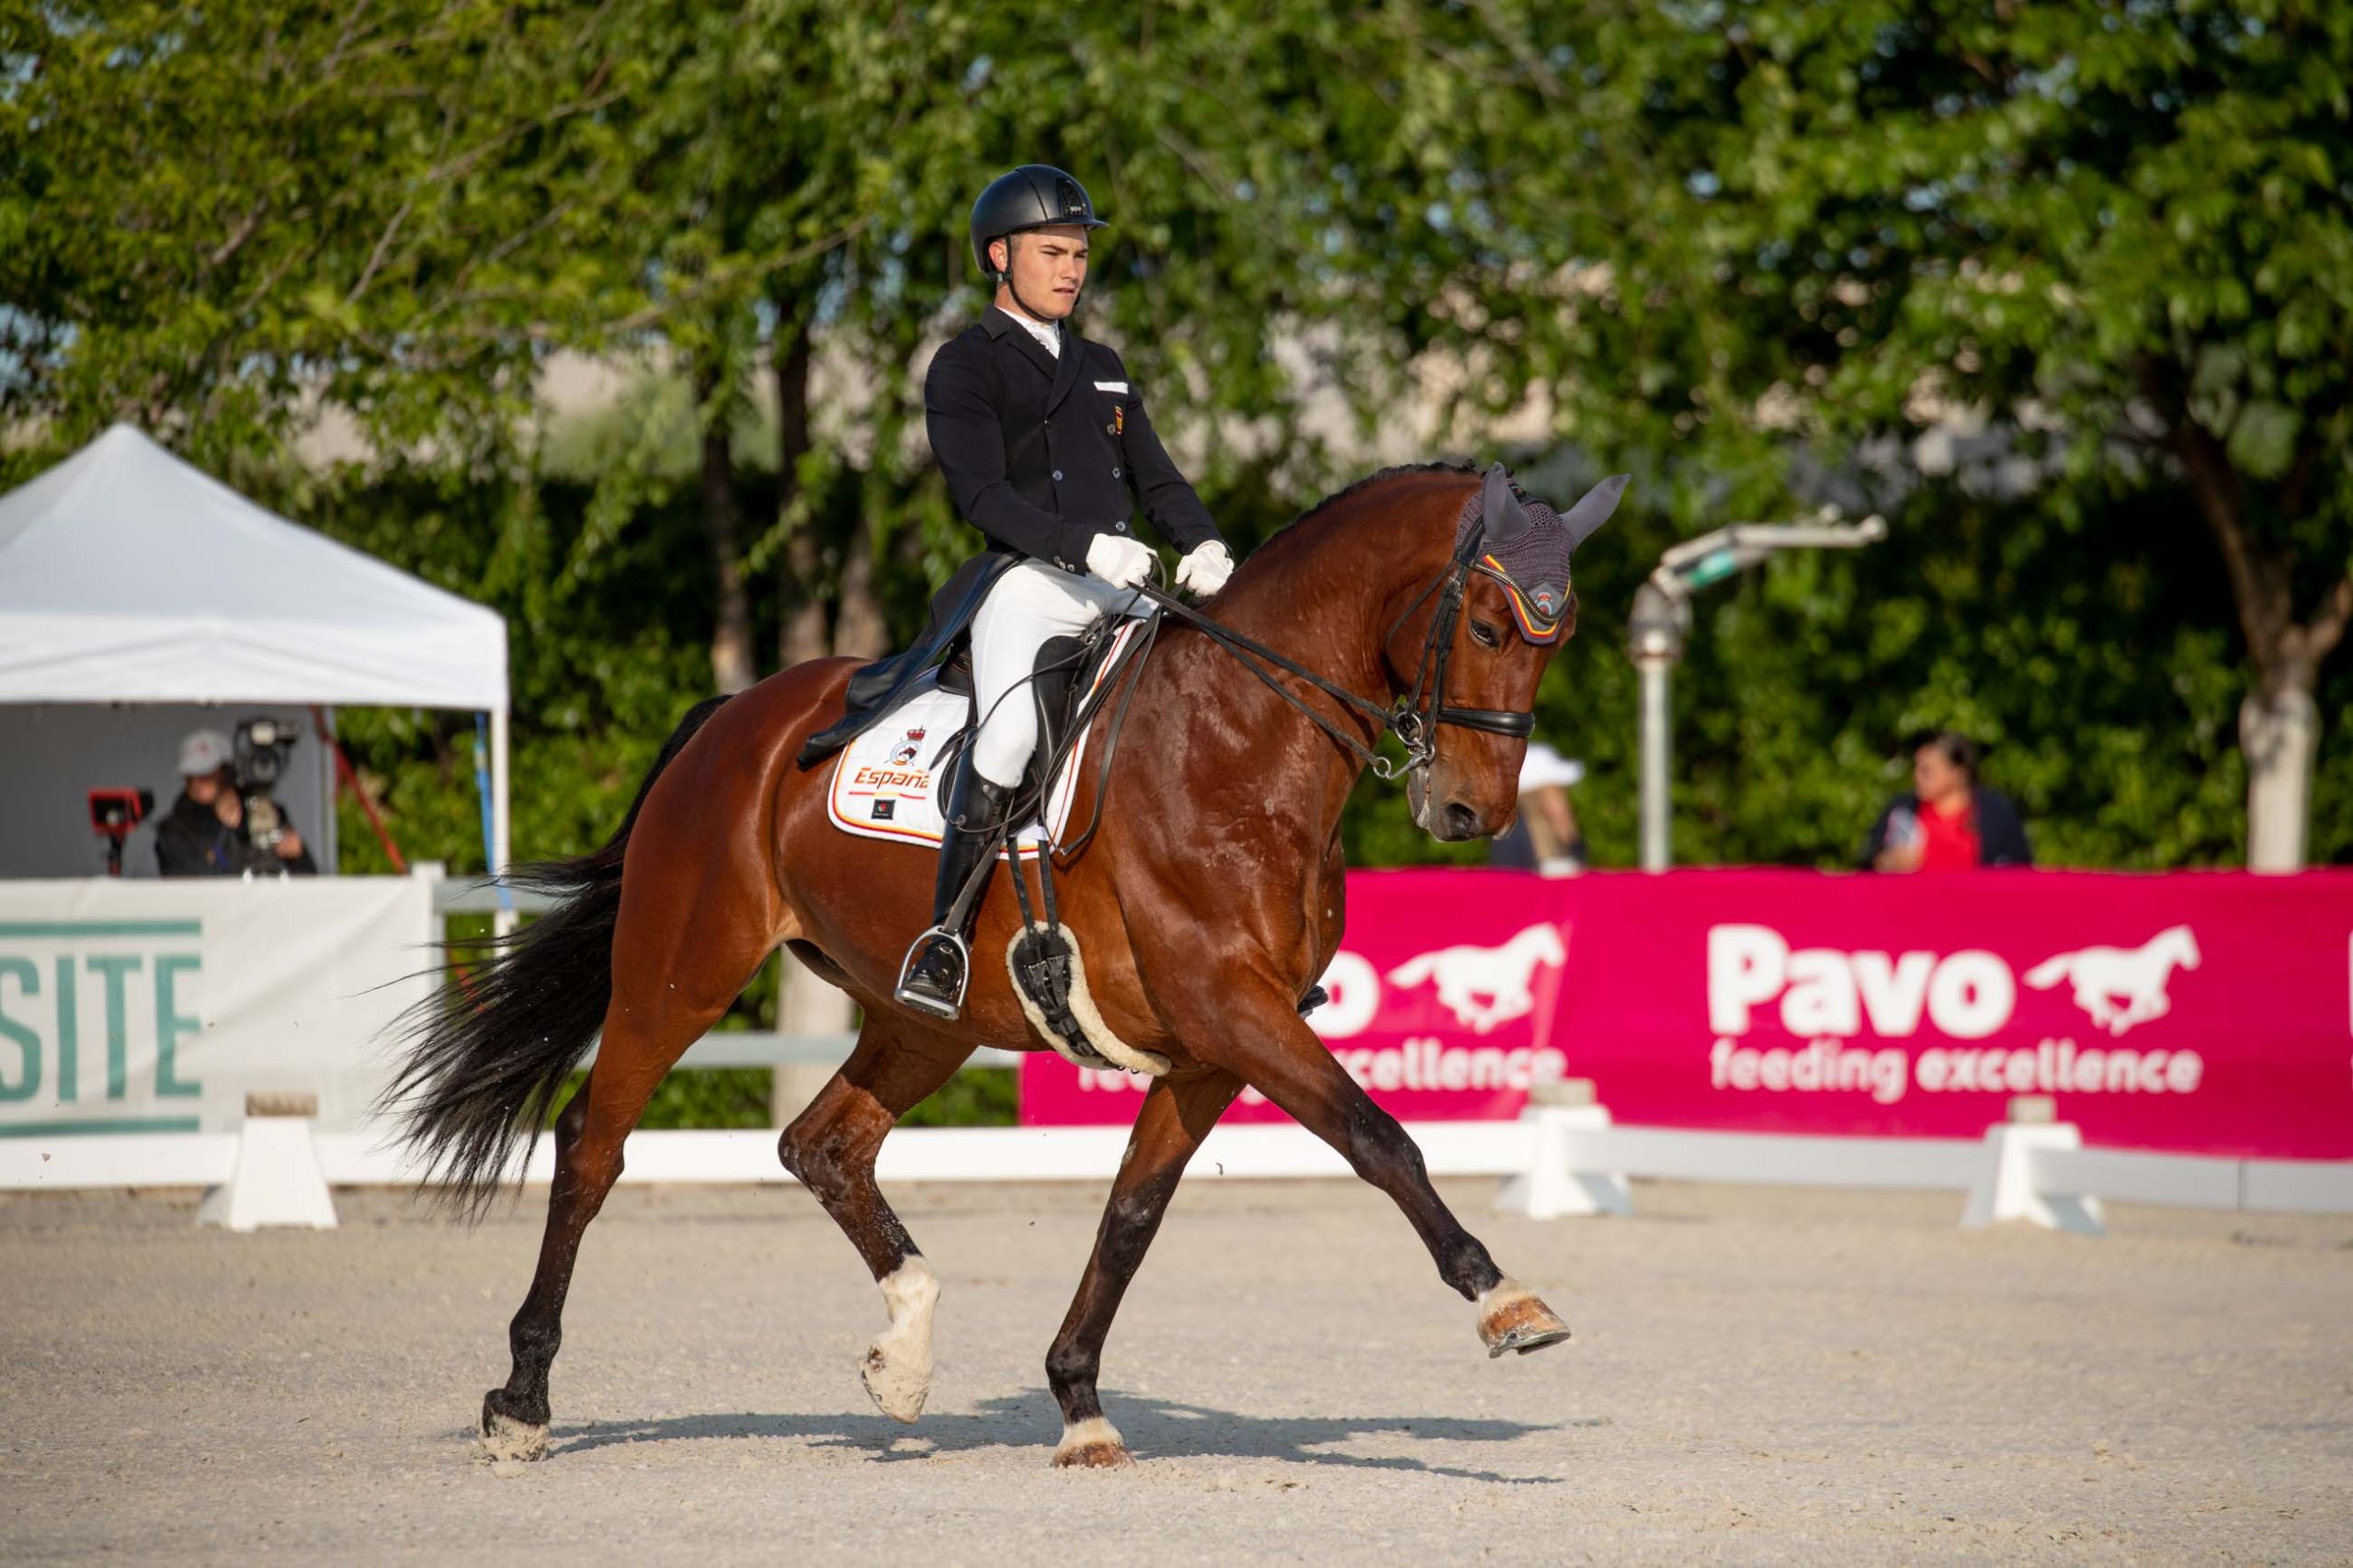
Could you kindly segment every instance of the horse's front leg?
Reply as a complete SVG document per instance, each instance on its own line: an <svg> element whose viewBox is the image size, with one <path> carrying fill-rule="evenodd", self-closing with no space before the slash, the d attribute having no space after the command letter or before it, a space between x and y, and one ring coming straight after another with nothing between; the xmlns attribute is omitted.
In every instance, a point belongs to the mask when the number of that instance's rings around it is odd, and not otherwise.
<svg viewBox="0 0 2353 1568"><path fill-rule="evenodd" d="M1242 1087L1239 1081L1224 1072L1154 1080L1147 1093L1109 1197L1092 1255L1074 1301L1047 1356L1049 1383L1064 1417L1064 1432L1053 1456L1057 1466L1111 1467L1132 1462L1120 1435L1104 1417L1097 1388L1101 1349L1124 1291L1142 1260L1188 1162Z"/></svg>
<svg viewBox="0 0 2353 1568"><path fill-rule="evenodd" d="M1225 999L1226 1024L1213 1035L1186 1036L1215 1041L1197 1053L1257 1089L1342 1155L1357 1175L1391 1197L1424 1241L1444 1282L1478 1306L1478 1333L1492 1356L1529 1351L1569 1338L1569 1329L1540 1300L1500 1271L1483 1244L1459 1222L1431 1186L1421 1153L1402 1126L1358 1086L1278 991Z"/></svg>

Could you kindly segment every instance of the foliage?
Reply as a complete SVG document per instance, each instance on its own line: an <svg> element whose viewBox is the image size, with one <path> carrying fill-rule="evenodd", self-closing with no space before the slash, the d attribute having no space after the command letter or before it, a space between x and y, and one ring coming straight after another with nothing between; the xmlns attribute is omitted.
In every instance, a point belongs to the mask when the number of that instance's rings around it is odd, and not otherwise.
<svg viewBox="0 0 2353 1568"><path fill-rule="evenodd" d="M926 350L979 308L961 225L972 190L1016 155L1075 168L1108 212L1086 322L1123 349L1227 530L1245 546L1365 466L1356 439L1395 424L1447 366L1439 444L1492 456L1492 420L1533 409L1540 432L1507 452L1540 492L1563 500L1605 471L1637 472L1627 507L1579 561L1585 623L1541 696L1545 733L1593 766L1579 805L1601 864L1632 860L1632 682L1619 629L1641 572L1676 537L1831 498L1889 514L1893 537L1859 556L1789 560L1708 594L1677 687L1678 858L1842 864L1899 772L1903 733L1950 722L1995 741L1990 779L2019 796L2047 858L2119 867L2228 863L2245 842L2233 707L2248 676L2245 629L2140 375L2152 354L2183 372L2187 416L2222 443L2248 496L2247 527L2288 562L2301 611L2346 564L2347 298L2344 16L2297 6L1927 5L1369 6L1346 15L1298 0L1079 8L391 0L347 13L267 0L131 4L11 7L0 34L0 480L24 476L119 415L136 418L275 506L506 615L514 656L517 851L569 854L603 838L676 716L707 689L715 574L693 459L699 424L731 429L749 562L771 573L790 535L822 540L812 575L755 597L761 648L795 597L824 598L849 549L874 551L881 601L900 636L972 536L952 515L917 434ZM468 718L353 710L342 733L410 855L481 864ZM2314 858L2353 859L2353 694L2340 663L2324 667ZM814 445L779 473L769 374L780 338L807 328L820 346ZM1347 826L1360 861L1478 858L1415 834L1397 796L1369 784ZM630 369L638 391L569 424L532 402L532 384L562 356ZM326 413L355 422L343 462L293 444ZM362 819L346 807L347 864L382 864Z"/></svg>
<svg viewBox="0 0 2353 1568"><path fill-rule="evenodd" d="M9 469L85 440L112 419L133 419L208 466L242 479L326 405L344 412L385 449L427 449L455 465L500 449L529 403L531 355L551 323L598 312L595 276L578 266L602 235L600 216L576 187L597 165L593 117L622 90L598 10L549 0L396 0L337 11L278 0L188 6L155 0L47 1L8 8L0 42L0 419L40 431Z"/></svg>

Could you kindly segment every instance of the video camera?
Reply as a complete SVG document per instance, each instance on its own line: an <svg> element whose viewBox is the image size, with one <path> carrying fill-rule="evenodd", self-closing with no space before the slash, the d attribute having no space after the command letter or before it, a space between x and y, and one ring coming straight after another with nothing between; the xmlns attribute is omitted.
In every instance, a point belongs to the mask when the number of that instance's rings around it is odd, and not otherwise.
<svg viewBox="0 0 2353 1568"><path fill-rule="evenodd" d="M153 795L151 790L117 787L92 788L87 793L90 822L93 831L106 839L108 875L120 877L123 844L129 835L153 810Z"/></svg>
<svg viewBox="0 0 2353 1568"><path fill-rule="evenodd" d="M246 838L254 846L273 849L286 832L282 814L269 793L288 766L300 730L268 716L244 719L234 727L233 769L244 806Z"/></svg>

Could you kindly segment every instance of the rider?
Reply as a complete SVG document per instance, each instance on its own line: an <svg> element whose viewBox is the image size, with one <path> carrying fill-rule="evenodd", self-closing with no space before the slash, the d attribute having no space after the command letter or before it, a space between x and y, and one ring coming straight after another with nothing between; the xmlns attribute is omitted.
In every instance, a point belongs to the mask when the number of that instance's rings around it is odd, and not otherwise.
<svg viewBox="0 0 2353 1568"><path fill-rule="evenodd" d="M988 536L991 551L1015 558L993 581L971 624L972 664L980 732L961 754L948 803L931 924L908 951L895 995L901 1003L946 1019L959 1017L969 973L969 915L962 930L948 926L953 901L993 846L1039 740L1039 719L1028 687L1040 646L1108 614L1146 612L1134 588L1148 577L1154 554L1135 535L1130 515L1137 499L1157 531L1184 551L1176 583L1199 597L1216 594L1233 571L1233 558L1202 503L1165 450L1117 353L1083 337L1069 324L1086 275L1089 232L1105 225L1078 181L1056 167L1028 164L991 182L973 204L969 231L976 263L995 288L994 307L937 354L925 384L928 437L959 511Z"/></svg>

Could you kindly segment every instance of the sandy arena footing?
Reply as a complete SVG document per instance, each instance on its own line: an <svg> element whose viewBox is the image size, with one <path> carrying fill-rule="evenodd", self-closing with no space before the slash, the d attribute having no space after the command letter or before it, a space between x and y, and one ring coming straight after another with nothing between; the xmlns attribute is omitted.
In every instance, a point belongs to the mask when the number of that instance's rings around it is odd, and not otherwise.
<svg viewBox="0 0 2353 1568"><path fill-rule="evenodd" d="M506 1323L528 1284L544 1188L470 1233L387 1193L340 1193L341 1230L238 1236L192 1228L193 1193L0 1198L0 1562L400 1563L523 1559L600 1563L1314 1562L2353 1562L2353 1221L2112 1208L2109 1238L1957 1230L1960 1198L1638 1184L1634 1220L1534 1223L1489 1214L1487 1184L1448 1183L1448 1197L1504 1266L1564 1315L1576 1337L1539 1356L1491 1361L1400 1217L1366 1187L1199 1182L1183 1189L1105 1352L1104 1407L1140 1462L1121 1471L1058 1471L1048 1463L1061 1427L1040 1368L1092 1241L1102 1193L1074 1187L911 1189L894 1196L942 1284L932 1397L912 1428L879 1415L859 1384L858 1363L884 1314L850 1247L799 1191L620 1188L585 1244L554 1376L550 1458L537 1465L483 1461L470 1434L483 1392L506 1377Z"/></svg>

